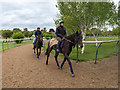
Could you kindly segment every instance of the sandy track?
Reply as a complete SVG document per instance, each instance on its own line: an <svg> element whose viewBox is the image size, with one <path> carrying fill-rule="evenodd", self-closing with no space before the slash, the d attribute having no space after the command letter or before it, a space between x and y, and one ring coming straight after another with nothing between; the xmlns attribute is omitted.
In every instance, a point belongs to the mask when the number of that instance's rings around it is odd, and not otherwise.
<svg viewBox="0 0 120 90"><path fill-rule="evenodd" d="M62 70L57 69L57 66L55 61L53 55L51 55L49 61L49 65L45 65L46 57L42 51L39 62L34 54L33 53L32 48L32 44L27 44L29 45L25 45L11 49L7 51L3 52L2 57L2 80L3 80L2 84L3 88L95 88L106 88L104 87L111 88L117 88L118 86L118 58L117 56L113 56L110 58L106 58L105 60L99 61L96 65L92 62L94 61L88 62L81 62L77 63L74 61L72 61L73 68L75 73L75 77L71 77L71 72L70 72L68 63L66 62ZM60 63L62 62L62 58L58 58Z"/></svg>

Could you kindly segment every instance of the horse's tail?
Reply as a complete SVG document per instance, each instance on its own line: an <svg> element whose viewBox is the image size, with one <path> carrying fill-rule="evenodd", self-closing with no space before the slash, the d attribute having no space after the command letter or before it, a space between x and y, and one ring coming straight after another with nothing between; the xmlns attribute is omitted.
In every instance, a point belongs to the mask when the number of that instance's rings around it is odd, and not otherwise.
<svg viewBox="0 0 120 90"><path fill-rule="evenodd" d="M45 54L46 56L48 53L48 51L50 47L50 42L48 42L48 46L46 51Z"/></svg>

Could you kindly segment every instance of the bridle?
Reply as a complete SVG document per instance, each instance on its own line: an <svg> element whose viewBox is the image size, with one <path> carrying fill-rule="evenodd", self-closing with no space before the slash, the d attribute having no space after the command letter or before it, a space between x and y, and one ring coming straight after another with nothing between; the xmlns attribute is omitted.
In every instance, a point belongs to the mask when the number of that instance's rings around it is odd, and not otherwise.
<svg viewBox="0 0 120 90"><path fill-rule="evenodd" d="M62 41L65 40L75 45L75 43L68 39L64 37L63 36Z"/></svg>

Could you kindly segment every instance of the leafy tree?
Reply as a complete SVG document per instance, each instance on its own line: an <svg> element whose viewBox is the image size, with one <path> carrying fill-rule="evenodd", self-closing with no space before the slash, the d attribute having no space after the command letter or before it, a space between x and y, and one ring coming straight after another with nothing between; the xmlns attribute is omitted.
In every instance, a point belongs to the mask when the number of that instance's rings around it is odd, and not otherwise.
<svg viewBox="0 0 120 90"><path fill-rule="evenodd" d="M111 33L113 35L120 35L120 32L119 27L116 27L115 29L114 27Z"/></svg>
<svg viewBox="0 0 120 90"><path fill-rule="evenodd" d="M46 27L45 26L42 30L41 29L42 33L46 33L47 31Z"/></svg>
<svg viewBox="0 0 120 90"><path fill-rule="evenodd" d="M28 37L31 37L33 35L33 31L29 31Z"/></svg>
<svg viewBox="0 0 120 90"><path fill-rule="evenodd" d="M20 32L13 33L13 37L12 35L13 39L20 39L24 38L24 34L21 32ZM16 40L16 43L21 43L23 41L21 40Z"/></svg>
<svg viewBox="0 0 120 90"><path fill-rule="evenodd" d="M25 37L29 37L29 31L25 31L23 32Z"/></svg>
<svg viewBox="0 0 120 90"><path fill-rule="evenodd" d="M17 28L14 28L13 31L13 33L22 32L21 29Z"/></svg>
<svg viewBox="0 0 120 90"><path fill-rule="evenodd" d="M87 29L90 30L96 26L98 31L99 30L100 30L102 26L109 25L113 25L117 23L117 13L115 7L116 9L116 7L113 2L58 2L57 8L59 9L60 13L59 18L64 20L65 22L65 26L68 34L70 34L76 31L82 31L83 39L84 40L85 40L85 36L86 36ZM82 48L82 52L83 54L84 50L85 45L83 45L84 47ZM56 25L57 25L58 20L55 21ZM96 40L98 39L95 36ZM93 34L95 35L94 32Z"/></svg>
<svg viewBox="0 0 120 90"><path fill-rule="evenodd" d="M29 32L27 28L24 28L24 29L23 33L25 37L29 37Z"/></svg>
<svg viewBox="0 0 120 90"><path fill-rule="evenodd" d="M28 29L26 28L24 28L24 31L28 31Z"/></svg>
<svg viewBox="0 0 120 90"><path fill-rule="evenodd" d="M14 33L10 30L3 30L2 32L2 36L7 39L8 37L9 39L12 35Z"/></svg>

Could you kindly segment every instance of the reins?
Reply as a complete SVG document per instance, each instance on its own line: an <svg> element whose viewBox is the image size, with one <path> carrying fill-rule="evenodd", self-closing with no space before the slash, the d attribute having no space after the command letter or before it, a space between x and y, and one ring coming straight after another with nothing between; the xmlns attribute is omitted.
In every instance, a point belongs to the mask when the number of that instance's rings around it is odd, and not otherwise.
<svg viewBox="0 0 120 90"><path fill-rule="evenodd" d="M63 37L62 40L65 40L73 44L76 44L70 40L66 39L68 38Z"/></svg>

